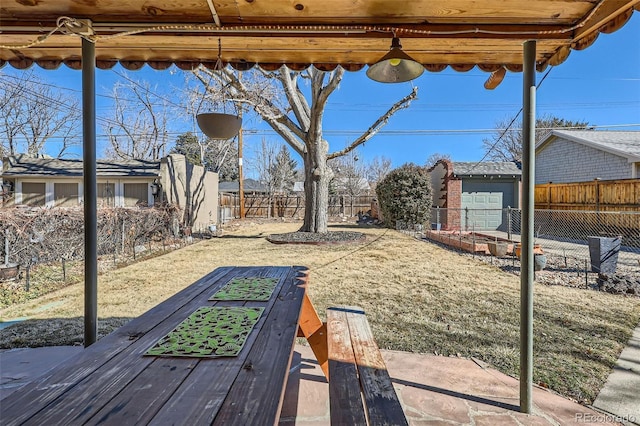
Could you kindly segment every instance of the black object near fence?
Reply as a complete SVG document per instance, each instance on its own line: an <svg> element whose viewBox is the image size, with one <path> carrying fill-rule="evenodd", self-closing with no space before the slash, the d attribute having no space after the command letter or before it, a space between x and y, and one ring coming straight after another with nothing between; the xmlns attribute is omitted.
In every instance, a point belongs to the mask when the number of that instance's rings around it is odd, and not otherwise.
<svg viewBox="0 0 640 426"><path fill-rule="evenodd" d="M621 247L622 237L605 237L589 236L588 239L589 249L591 264L591 271L606 275L609 275L615 273L617 266L618 254Z"/></svg>

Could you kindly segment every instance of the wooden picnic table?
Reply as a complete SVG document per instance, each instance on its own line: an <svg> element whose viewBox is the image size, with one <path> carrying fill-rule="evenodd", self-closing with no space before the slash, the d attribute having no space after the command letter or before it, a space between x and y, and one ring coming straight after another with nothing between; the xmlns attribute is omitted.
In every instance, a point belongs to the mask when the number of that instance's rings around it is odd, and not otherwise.
<svg viewBox="0 0 640 426"><path fill-rule="evenodd" d="M313 342L323 340L324 329L306 293L307 270L302 267L220 267L154 308L111 333L38 379L15 392L0 402L1 423L9 425L20 424L117 424L222 424L226 425L273 424L278 421L296 337L299 333L309 339L323 369L327 371L326 347ZM146 352L199 308L204 306L233 307L241 306L264 309L237 356L214 357L166 356L148 356ZM210 301L210 297L234 278L266 277L278 280L267 301Z"/></svg>

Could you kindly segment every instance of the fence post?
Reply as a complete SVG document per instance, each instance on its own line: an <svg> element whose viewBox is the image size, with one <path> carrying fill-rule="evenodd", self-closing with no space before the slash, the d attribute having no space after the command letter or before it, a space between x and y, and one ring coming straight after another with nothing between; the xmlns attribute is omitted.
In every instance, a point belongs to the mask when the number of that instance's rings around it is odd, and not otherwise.
<svg viewBox="0 0 640 426"><path fill-rule="evenodd" d="M438 206L436 206L436 230L439 232L441 228L441 226L439 226L440 222L440 207Z"/></svg>
<svg viewBox="0 0 640 426"><path fill-rule="evenodd" d="M511 240L512 238L512 210L510 206L508 206L507 209L507 217L508 227L507 231L508 235L508 240Z"/></svg>
<svg viewBox="0 0 640 426"><path fill-rule="evenodd" d="M469 224L469 208L467 207L465 207L465 231L468 231L469 229L468 222Z"/></svg>
<svg viewBox="0 0 640 426"><path fill-rule="evenodd" d="M125 250L125 221L123 218L122 222L121 233L121 253L124 254Z"/></svg>
<svg viewBox="0 0 640 426"><path fill-rule="evenodd" d="M25 291L28 292L30 291L30 273L31 265L32 264L28 263L26 269L26 270Z"/></svg>
<svg viewBox="0 0 640 426"><path fill-rule="evenodd" d="M598 212L600 207L600 203L599 184L600 178L595 178L595 207L597 212Z"/></svg>

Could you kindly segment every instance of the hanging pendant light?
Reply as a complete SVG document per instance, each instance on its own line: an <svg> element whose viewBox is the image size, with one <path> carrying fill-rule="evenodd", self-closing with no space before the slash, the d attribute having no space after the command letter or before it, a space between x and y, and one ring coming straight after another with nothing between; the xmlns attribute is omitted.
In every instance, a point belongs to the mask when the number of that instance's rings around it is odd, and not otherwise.
<svg viewBox="0 0 640 426"><path fill-rule="evenodd" d="M230 139L237 135L242 125L242 120L240 116L233 114L213 112L208 113L201 113L196 116L197 122L199 127L204 134L210 138L215 139ZM219 47L217 60L213 70L215 72L223 69L223 64L221 58L221 44L220 39L218 41Z"/></svg>
<svg viewBox="0 0 640 426"><path fill-rule="evenodd" d="M377 62L369 67L366 72L367 76L373 80L384 83L393 83L410 81L420 76L424 71L423 65L417 62L402 50L399 38L394 36L392 40L390 51Z"/></svg>

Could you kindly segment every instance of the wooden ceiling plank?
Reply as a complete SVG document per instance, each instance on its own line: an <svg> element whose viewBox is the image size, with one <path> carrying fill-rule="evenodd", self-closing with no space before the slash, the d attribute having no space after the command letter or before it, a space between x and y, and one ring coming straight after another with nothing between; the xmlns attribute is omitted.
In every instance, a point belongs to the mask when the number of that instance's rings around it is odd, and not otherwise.
<svg viewBox="0 0 640 426"><path fill-rule="evenodd" d="M522 41L534 37L537 41L536 61L538 69L550 64L563 62L571 47L578 49L588 47L600 31L612 31L625 24L632 8L638 8L640 0L605 0L594 11L595 0L416 0L409 2L373 2L361 0L325 0L321 2L306 0L212 0L223 25L236 33L215 30L207 1L199 0L82 0L21 1L2 3L0 59L21 66L34 61L53 66L57 60L76 66L80 53L80 38L57 33L30 48L13 48L17 45L27 45L48 32L60 15L92 18L97 32L96 53L106 67L120 60L138 67L137 62L154 61L150 66L164 68L177 62L189 68L193 63L214 62L217 56L217 39L222 38L222 60L244 66L253 62L271 64L291 63L295 68L314 63L330 68L338 64L348 64L352 67L373 63L388 50L392 29L402 39L403 49L422 63L436 68L449 65L462 70L481 64L491 68L503 65L517 70L522 61ZM103 37L117 31L168 23L162 30L107 39ZM314 27L303 32L291 30L286 33L279 32L285 24L305 25L318 24L331 31L320 32ZM168 25L176 23L206 25L207 32ZM358 24L358 32L335 24ZM248 24L260 25L260 31L252 31Z"/></svg>

